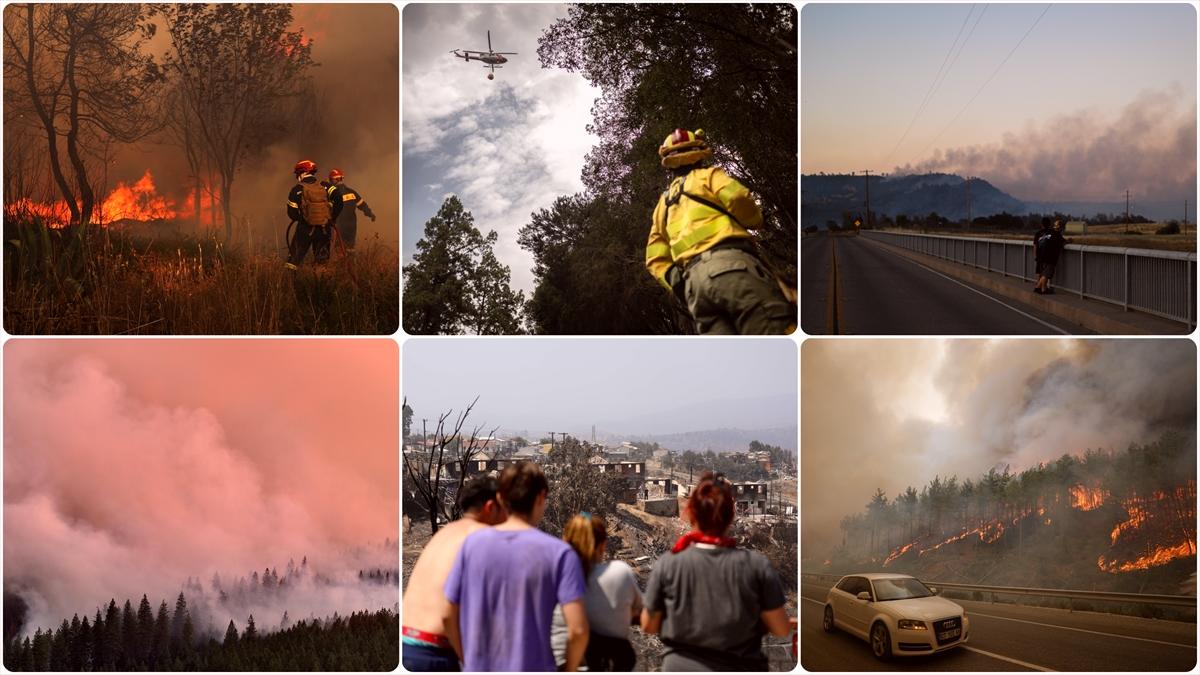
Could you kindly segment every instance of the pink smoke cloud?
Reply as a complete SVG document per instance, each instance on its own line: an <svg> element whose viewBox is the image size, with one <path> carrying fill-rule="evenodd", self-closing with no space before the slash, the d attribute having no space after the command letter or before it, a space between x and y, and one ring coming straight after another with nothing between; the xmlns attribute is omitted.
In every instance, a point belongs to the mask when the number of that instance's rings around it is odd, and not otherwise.
<svg viewBox="0 0 1200 675"><path fill-rule="evenodd" d="M334 581L360 564L397 566L398 498L398 352L392 340L13 340L5 347L4 572L6 587L22 593L31 604L32 621L44 625L93 609L110 598L173 598L187 577L232 576L306 556ZM374 608L343 604L367 599L332 587L326 597L305 598L305 610L318 614ZM394 543L366 562L360 548L386 541ZM383 597L375 605L390 607L395 598Z"/></svg>

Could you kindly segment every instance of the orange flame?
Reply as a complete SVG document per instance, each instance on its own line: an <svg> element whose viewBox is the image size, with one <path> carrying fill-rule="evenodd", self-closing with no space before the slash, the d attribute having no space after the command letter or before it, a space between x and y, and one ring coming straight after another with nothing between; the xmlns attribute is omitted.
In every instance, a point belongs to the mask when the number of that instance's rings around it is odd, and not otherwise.
<svg viewBox="0 0 1200 675"><path fill-rule="evenodd" d="M1072 497L1072 506L1077 509L1088 511L1095 509L1101 506L1109 493L1099 488L1089 488L1082 485L1077 485L1069 489Z"/></svg>
<svg viewBox="0 0 1200 675"><path fill-rule="evenodd" d="M1002 537L1006 529L1005 522L999 518L972 529L967 529L927 548L918 549L919 556L935 551L945 546L965 539L973 535L977 535L980 541L986 544L994 543ZM902 556L918 544L918 540L895 549L888 557L883 564L885 566ZM1018 516L1012 519L1012 524L1016 525L1021 519L1032 515L1036 512L1039 516L1044 516L1046 510L1043 506L1036 509L1029 508L1019 512ZM1051 524L1050 518L1044 518L1044 524Z"/></svg>
<svg viewBox="0 0 1200 675"><path fill-rule="evenodd" d="M896 549L896 550L892 552L884 562L883 565L885 567L899 557L903 555L914 546L916 542L912 542Z"/></svg>
<svg viewBox="0 0 1200 675"><path fill-rule="evenodd" d="M148 169L141 178L131 186L119 181L116 187L102 202L97 211L96 221L103 224L124 220L148 221L175 218L177 214L170 200L157 194L155 185L151 174Z"/></svg>
<svg viewBox="0 0 1200 675"><path fill-rule="evenodd" d="M205 227L216 227L221 202L216 194L215 181L210 180L201 184L198 190L194 187L187 191L183 205L180 210L181 215L194 217L199 224ZM197 208L197 191L199 195L199 208Z"/></svg>
<svg viewBox="0 0 1200 675"><path fill-rule="evenodd" d="M1116 573L1147 569L1166 564L1178 558L1196 555L1195 513L1196 495L1194 481L1188 481L1185 485L1177 487L1169 493L1159 490L1152 493L1151 497L1145 498L1134 494L1121 503L1127 513L1127 519L1117 524L1110 534L1111 545L1115 547L1120 540L1129 538L1135 533L1140 533L1145 544L1141 548L1145 553L1132 560L1122 562L1115 558L1109 559L1102 555L1097 560L1098 567L1107 572ZM1164 534L1178 542L1171 544L1144 540L1156 534ZM1175 521L1181 521L1185 524L1181 531Z"/></svg>
<svg viewBox="0 0 1200 675"><path fill-rule="evenodd" d="M1097 562L1099 568L1107 572L1114 573L1142 570L1165 564L1178 558L1196 555L1197 551L1195 541L1184 541L1177 545L1168 547L1161 546L1156 548L1151 552L1132 561L1122 563L1115 560L1107 561L1104 555L1099 556Z"/></svg>
<svg viewBox="0 0 1200 675"><path fill-rule="evenodd" d="M150 221L176 218L178 214L171 199L158 194L151 172L147 170L139 180L130 185L120 181L110 193L96 204L92 219L94 224L105 226L123 220ZM49 203L35 202L27 198L22 198L5 205L4 209L6 217L29 218L39 218L52 228L66 227L72 221L68 203L62 200Z"/></svg>

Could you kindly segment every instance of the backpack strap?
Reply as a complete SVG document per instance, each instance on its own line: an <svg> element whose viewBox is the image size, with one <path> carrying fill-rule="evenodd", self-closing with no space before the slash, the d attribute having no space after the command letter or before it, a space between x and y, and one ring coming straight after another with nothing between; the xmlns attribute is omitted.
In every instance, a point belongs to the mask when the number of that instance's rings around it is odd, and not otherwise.
<svg viewBox="0 0 1200 675"><path fill-rule="evenodd" d="M719 204L713 202L691 193L685 191L682 193L689 198L701 204L726 216L735 222L740 227L747 229L736 216Z"/></svg>

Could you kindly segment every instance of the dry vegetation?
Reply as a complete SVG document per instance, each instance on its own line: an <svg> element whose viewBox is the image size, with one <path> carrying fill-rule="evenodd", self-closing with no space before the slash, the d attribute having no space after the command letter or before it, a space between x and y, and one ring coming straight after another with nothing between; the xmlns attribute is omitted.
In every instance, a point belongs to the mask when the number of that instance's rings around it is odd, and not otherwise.
<svg viewBox="0 0 1200 675"><path fill-rule="evenodd" d="M298 273L285 270L280 254L227 248L216 238L177 237L145 241L105 230L49 229L37 222L5 221L4 327L11 334L393 334L398 328L399 269L395 251L374 241L361 246L350 258L336 253L323 269L306 264Z"/></svg>

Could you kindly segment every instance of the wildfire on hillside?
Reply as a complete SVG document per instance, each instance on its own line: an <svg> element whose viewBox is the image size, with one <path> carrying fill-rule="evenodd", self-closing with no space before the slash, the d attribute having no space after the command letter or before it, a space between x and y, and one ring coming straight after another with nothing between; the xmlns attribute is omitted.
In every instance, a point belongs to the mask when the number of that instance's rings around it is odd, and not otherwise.
<svg viewBox="0 0 1200 675"><path fill-rule="evenodd" d="M1135 494L1119 502L1127 514L1126 519L1116 524L1110 534L1111 547L1136 548L1139 553L1131 559L1114 553L1098 556L1097 565L1103 571L1116 573L1147 569L1168 563L1178 558L1197 555L1195 526L1196 508L1196 486L1194 480L1169 491L1154 491L1148 499ZM883 563L885 567L915 548L920 556L976 535L983 544L990 544L1000 540L1010 523L1016 526L1022 519L1036 514L1040 523L1050 526L1053 522L1044 506L1025 509L1012 518L995 519L971 529L967 529L921 549L919 539L894 549ZM1102 488L1077 485L1069 489L1073 509L1091 512L1111 500L1111 494Z"/></svg>
<svg viewBox="0 0 1200 675"><path fill-rule="evenodd" d="M216 222L219 203L210 186L203 186L200 190L200 209L196 209L196 196L192 191L187 194L182 208L177 210L175 200L158 193L153 174L148 170L136 181L128 184L119 180L115 188L96 204L92 219L93 224L105 226L122 221L135 221L146 222L168 220L191 215L204 225L211 226ZM52 228L65 228L71 222L71 212L66 201L37 202L24 197L4 205L5 217L39 219Z"/></svg>
<svg viewBox="0 0 1200 675"><path fill-rule="evenodd" d="M1085 511L1089 511L1100 507L1104 502L1108 496L1107 492L1099 488L1091 488L1081 485L1077 485L1070 488L1070 492L1072 497L1072 506L1077 509Z"/></svg>
<svg viewBox="0 0 1200 675"><path fill-rule="evenodd" d="M1111 546L1116 548L1120 543L1127 548L1136 547L1141 554L1131 560L1121 560L1116 556L1100 555L1097 560L1098 567L1105 572L1115 573L1143 570L1166 564L1178 558L1195 556L1197 552L1195 523L1196 515L1196 481L1189 481L1171 491L1155 490L1148 499L1135 494L1122 502L1128 517L1116 525L1110 534Z"/></svg>

